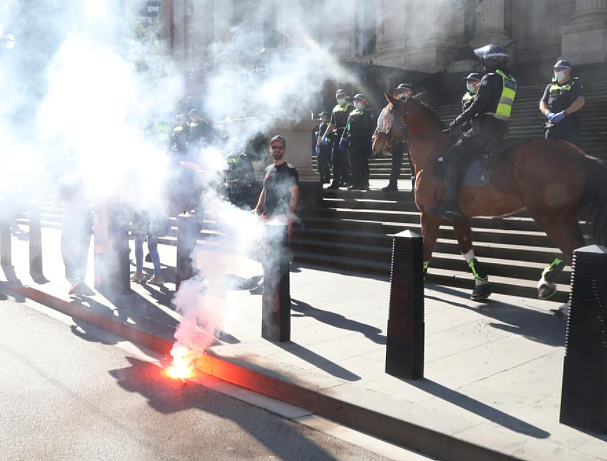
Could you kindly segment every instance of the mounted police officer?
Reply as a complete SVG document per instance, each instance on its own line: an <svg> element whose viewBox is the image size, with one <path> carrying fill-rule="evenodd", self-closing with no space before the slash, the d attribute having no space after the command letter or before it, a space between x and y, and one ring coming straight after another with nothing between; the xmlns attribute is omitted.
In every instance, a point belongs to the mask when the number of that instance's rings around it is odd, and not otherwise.
<svg viewBox="0 0 607 461"><path fill-rule="evenodd" d="M396 145L391 151L392 159L390 178L388 185L381 190L384 192L396 192L398 189L398 179L400 175L405 151L408 151L408 146L406 141ZM401 83L394 91L396 98L403 99L412 95L412 85L409 83ZM414 174L412 170L412 179L414 182Z"/></svg>
<svg viewBox="0 0 607 461"><path fill-rule="evenodd" d="M367 102L365 98L362 94L356 94L353 99L354 105L354 110L350 112L345 129L339 144L340 149L347 149L352 180L352 184L348 190L369 190L369 170L368 159L372 151L372 138L375 128L375 121L371 111L367 106Z"/></svg>
<svg viewBox="0 0 607 461"><path fill-rule="evenodd" d="M352 104L347 101L347 94L343 89L339 89L336 93L337 105L333 108L329 125L324 133L324 137L329 138L332 144L333 181L327 189L338 189L339 187L348 185L349 177L349 167L347 157L347 151L339 147L340 140L346 127L347 121L350 113L354 108ZM318 147L322 141L318 141L317 143Z"/></svg>
<svg viewBox="0 0 607 461"><path fill-rule="evenodd" d="M317 158L317 166L320 177L321 184L330 183L331 173L330 168L331 160L332 146L330 140L323 135L325 133L330 123L330 115L326 110L320 113L321 124L315 129L314 145Z"/></svg>
<svg viewBox="0 0 607 461"><path fill-rule="evenodd" d="M545 134L545 139L562 139L581 147L580 120L578 111L585 105L584 88L577 78L570 77L572 67L568 61L560 60L554 65L554 77L551 84L546 87L539 106L542 113L548 118Z"/></svg>
<svg viewBox="0 0 607 461"><path fill-rule="evenodd" d="M440 208L433 207L428 210L432 213L451 219L462 216L458 206L459 198L458 194L459 178L460 174L474 157L482 152L489 146L507 135L508 131L507 119L509 120L517 87L516 81L506 70L508 59L507 51L500 45L492 44L475 50L475 54L479 57L485 69L485 74L481 80L476 94L472 102L450 125L451 135L462 129L466 122L471 122L471 127L461 135L444 156L444 168L447 185L446 192Z"/></svg>

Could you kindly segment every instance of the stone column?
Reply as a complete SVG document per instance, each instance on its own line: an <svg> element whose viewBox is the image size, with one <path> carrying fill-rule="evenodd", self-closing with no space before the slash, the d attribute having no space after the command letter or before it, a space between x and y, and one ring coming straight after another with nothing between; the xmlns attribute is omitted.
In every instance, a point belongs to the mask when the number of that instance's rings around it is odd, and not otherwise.
<svg viewBox="0 0 607 461"><path fill-rule="evenodd" d="M607 61L607 0L576 0L573 22L562 29L562 58L572 61L572 64L583 64Z"/></svg>
<svg viewBox="0 0 607 461"><path fill-rule="evenodd" d="M508 45L511 41L506 34L505 25L505 9L504 0L483 0L477 6L476 11L475 32L470 44L475 48L483 46L492 43L504 45Z"/></svg>

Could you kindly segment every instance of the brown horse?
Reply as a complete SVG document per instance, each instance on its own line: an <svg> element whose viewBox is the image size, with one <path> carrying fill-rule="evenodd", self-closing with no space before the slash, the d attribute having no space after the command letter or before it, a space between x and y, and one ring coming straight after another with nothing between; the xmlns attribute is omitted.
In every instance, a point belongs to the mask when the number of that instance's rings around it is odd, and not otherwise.
<svg viewBox="0 0 607 461"><path fill-rule="evenodd" d="M493 170L490 181L484 186L459 188L459 206L466 218L454 219L452 223L462 253L468 261L476 281L472 299L480 300L489 297L490 291L487 278L474 257L469 218L478 216L502 217L526 210L545 232L551 241L562 251L564 261L558 258L544 272L538 286L538 296L544 300L556 292L556 278L566 263L571 264L574 249L584 246L585 242L579 223L580 216L584 216L595 244L607 244L607 168L598 160L585 154L582 150L564 141L541 139L537 138L512 147ZM415 201L421 213L422 235L424 239L424 264L426 269L434 250L442 218L430 214L426 208L438 205L445 192L445 183L433 175L435 164L449 145L449 134L434 111L413 97L398 100L386 94L389 104L384 111L392 122L379 127L373 141L374 154L383 154L393 146L407 138L413 168L416 174Z"/></svg>

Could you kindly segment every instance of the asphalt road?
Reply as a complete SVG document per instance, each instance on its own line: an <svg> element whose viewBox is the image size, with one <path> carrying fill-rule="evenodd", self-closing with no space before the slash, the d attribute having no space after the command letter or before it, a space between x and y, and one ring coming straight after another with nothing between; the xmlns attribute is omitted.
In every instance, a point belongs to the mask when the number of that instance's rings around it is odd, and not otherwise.
<svg viewBox="0 0 607 461"><path fill-rule="evenodd" d="M276 460L293 461L332 460L385 460L383 457L197 384L184 385L168 378L158 366L107 341L81 327L70 325L9 299L0 301L0 457L3 461L35 460L127 460L131 461L176 460Z"/></svg>

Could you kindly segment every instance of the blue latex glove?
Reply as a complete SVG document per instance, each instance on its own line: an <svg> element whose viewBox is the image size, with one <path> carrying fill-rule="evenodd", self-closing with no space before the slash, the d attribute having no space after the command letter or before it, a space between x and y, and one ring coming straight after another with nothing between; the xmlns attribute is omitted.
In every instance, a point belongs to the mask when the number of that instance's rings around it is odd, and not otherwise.
<svg viewBox="0 0 607 461"><path fill-rule="evenodd" d="M324 136L322 137L321 143L325 146L329 146L331 143L330 139L328 137Z"/></svg>
<svg viewBox="0 0 607 461"><path fill-rule="evenodd" d="M342 150L345 149L348 145L348 141L345 139L341 139L339 143L339 147L341 151Z"/></svg>
<svg viewBox="0 0 607 461"><path fill-rule="evenodd" d="M563 120L566 116L567 114L563 111L561 111L553 116L551 120L552 123L556 124Z"/></svg>
<svg viewBox="0 0 607 461"><path fill-rule="evenodd" d="M316 145L318 146L315 146L315 151L316 155L320 155L320 146Z"/></svg>
<svg viewBox="0 0 607 461"><path fill-rule="evenodd" d="M546 116L550 122L551 120L552 122L552 118L556 115L552 112L549 112Z"/></svg>

